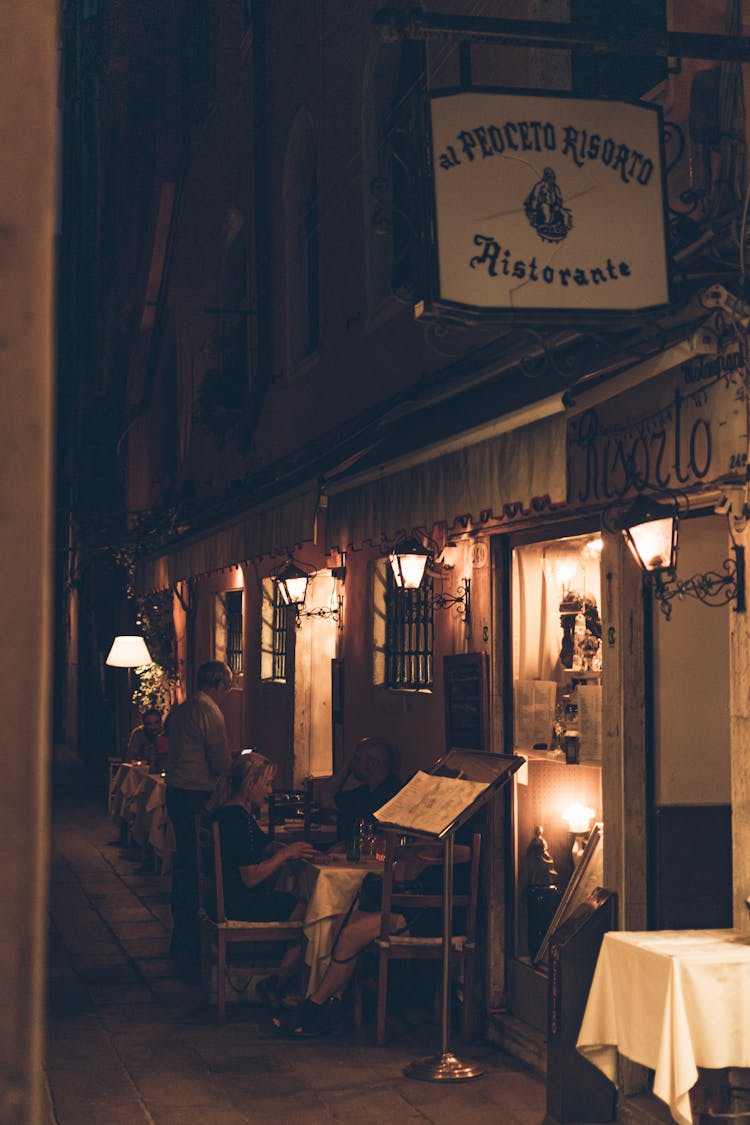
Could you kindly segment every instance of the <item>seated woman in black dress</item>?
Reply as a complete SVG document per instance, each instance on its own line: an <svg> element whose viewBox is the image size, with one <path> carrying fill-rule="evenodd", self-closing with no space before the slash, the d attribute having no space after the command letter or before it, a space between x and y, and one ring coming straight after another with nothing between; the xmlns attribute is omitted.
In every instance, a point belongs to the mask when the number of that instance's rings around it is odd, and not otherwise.
<svg viewBox="0 0 750 1125"><path fill-rule="evenodd" d="M227 917L235 920L266 921L302 920L307 905L290 893L275 889L274 882L283 864L290 859L309 859L318 853L308 841L299 841L283 846L271 845L254 816L271 792L276 766L256 751L243 751L235 760L228 775L220 779L208 807L215 817L220 830L225 906ZM280 1000L301 963L302 943L289 947L276 974L257 986L258 995L272 1003Z"/></svg>

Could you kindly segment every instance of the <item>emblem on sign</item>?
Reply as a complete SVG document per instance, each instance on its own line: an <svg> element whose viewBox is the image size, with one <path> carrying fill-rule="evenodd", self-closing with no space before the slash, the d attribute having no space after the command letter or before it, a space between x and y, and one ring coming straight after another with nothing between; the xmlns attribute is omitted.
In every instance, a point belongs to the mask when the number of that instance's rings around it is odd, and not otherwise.
<svg viewBox="0 0 750 1125"><path fill-rule="evenodd" d="M572 227L572 212L564 206L564 199L553 168L545 167L541 179L537 181L524 201L524 208L528 221L542 240L555 243L563 241Z"/></svg>

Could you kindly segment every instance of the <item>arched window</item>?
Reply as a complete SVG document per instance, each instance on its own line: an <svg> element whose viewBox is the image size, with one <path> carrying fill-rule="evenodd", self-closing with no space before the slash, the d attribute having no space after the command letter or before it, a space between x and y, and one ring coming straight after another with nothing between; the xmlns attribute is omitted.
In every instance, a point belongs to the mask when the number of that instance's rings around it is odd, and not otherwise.
<svg viewBox="0 0 750 1125"><path fill-rule="evenodd" d="M295 119L288 142L284 172L283 187L285 251L285 294L287 371L293 371L318 348L320 337L318 215L317 159L312 123L308 112L302 109Z"/></svg>
<svg viewBox="0 0 750 1125"><path fill-rule="evenodd" d="M385 43L378 40L372 43L365 68L362 115L362 139L367 301L370 318L378 314L394 295L411 301L414 270L411 252L414 245L417 165L415 148L418 131L416 117L423 65L423 46L414 42Z"/></svg>

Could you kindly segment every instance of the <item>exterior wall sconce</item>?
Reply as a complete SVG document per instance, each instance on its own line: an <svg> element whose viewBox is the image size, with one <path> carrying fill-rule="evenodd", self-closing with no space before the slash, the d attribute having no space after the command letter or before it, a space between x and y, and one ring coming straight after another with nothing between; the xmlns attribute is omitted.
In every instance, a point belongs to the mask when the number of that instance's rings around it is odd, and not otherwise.
<svg viewBox="0 0 750 1125"><path fill-rule="evenodd" d="M675 498L669 503L661 503L640 493L631 507L615 521L630 550L654 591L654 595L665 618L670 620L672 609L671 602L676 597L692 596L707 606L718 607L735 601L734 612L745 612L745 568L744 547L733 542L734 559L723 560L722 571L708 571L681 581L676 574L678 539L678 506Z"/></svg>
<svg viewBox="0 0 750 1125"><path fill-rule="evenodd" d="M434 560L434 552L413 537L396 543L389 556L389 560L397 587L401 589L420 589L425 573ZM442 609L454 607L465 624L470 621L470 578L464 578L458 587L455 595L441 593L434 596L429 603L432 608Z"/></svg>
<svg viewBox="0 0 750 1125"><path fill-rule="evenodd" d="M334 592L329 604L307 610L303 608L306 598L309 582L315 577L317 572L310 568L304 570L291 558L273 577L277 583L282 603L294 609L296 626L301 628L302 618L309 617L328 618L336 621L340 619L343 601L342 597ZM334 582L338 579L343 581L345 574L345 567L340 567L331 571Z"/></svg>
<svg viewBox="0 0 750 1125"><path fill-rule="evenodd" d="M302 570L292 559L273 576L277 583L280 595L284 605L299 607L304 604L309 580L315 572Z"/></svg>

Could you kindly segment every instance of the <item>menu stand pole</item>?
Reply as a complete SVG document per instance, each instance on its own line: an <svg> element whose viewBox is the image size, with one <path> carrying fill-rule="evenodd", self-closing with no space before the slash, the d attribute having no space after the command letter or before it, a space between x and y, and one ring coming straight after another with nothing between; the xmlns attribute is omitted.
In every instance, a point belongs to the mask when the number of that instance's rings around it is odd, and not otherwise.
<svg viewBox="0 0 750 1125"><path fill-rule="evenodd" d="M427 1081L464 1081L479 1077L487 1073L480 1064L471 1060L462 1060L450 1051L450 969L452 949L454 835L451 831L446 837L444 846L442 964L441 1027L441 1049L439 1054L413 1061L404 1068L405 1075L416 1080ZM469 1002L469 998L464 997L464 1003Z"/></svg>

